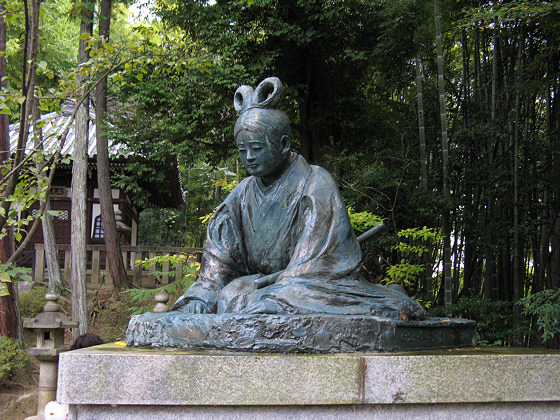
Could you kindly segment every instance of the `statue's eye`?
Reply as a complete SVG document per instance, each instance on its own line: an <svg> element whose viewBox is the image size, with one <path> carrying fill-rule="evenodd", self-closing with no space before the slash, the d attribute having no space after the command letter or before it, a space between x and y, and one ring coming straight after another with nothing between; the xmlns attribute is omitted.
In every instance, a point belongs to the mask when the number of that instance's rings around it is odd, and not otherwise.
<svg viewBox="0 0 560 420"><path fill-rule="evenodd" d="M239 152L241 152L241 153L246 151L246 149L244 148L238 148Z"/></svg>

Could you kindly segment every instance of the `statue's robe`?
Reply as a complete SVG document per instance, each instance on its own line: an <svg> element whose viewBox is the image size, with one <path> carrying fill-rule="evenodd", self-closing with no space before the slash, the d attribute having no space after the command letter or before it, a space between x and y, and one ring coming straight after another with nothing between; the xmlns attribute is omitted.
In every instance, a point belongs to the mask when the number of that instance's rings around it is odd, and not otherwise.
<svg viewBox="0 0 560 420"><path fill-rule="evenodd" d="M237 312L242 313L307 314L365 314L400 319L423 319L426 315L421 305L398 289L367 282L359 273L361 251L350 224L349 218L338 188L329 173L322 168L308 164L303 157L292 153L285 169L279 178L269 186L265 186L259 178L252 176L242 181L218 208L209 223L201 268L198 279L176 303L173 310L181 310L189 301L200 300L211 313ZM274 283L260 289L255 289L253 280L273 273L277 279Z"/></svg>

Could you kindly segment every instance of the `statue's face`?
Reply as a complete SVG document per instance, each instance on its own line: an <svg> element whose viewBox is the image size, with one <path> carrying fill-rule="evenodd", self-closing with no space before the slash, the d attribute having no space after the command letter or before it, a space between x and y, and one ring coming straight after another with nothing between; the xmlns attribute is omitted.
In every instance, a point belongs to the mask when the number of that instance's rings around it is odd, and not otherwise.
<svg viewBox="0 0 560 420"><path fill-rule="evenodd" d="M277 139L270 140L264 130L257 130L253 131L243 130L237 134L236 141L241 159L244 165L249 173L262 179L266 183L275 179L276 175L280 173L287 160L289 149L289 144L285 145L287 136Z"/></svg>

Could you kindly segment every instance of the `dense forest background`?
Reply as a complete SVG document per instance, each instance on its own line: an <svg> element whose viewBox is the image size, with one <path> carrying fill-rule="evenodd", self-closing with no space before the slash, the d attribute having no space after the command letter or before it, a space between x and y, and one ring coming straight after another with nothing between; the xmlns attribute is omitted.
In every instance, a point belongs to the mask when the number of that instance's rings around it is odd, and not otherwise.
<svg viewBox="0 0 560 420"><path fill-rule="evenodd" d="M365 246L365 267L372 277L383 277L385 267L403 258L390 248L401 229L427 226L440 231L448 217L453 301L463 296L482 295L494 300L514 300L547 288L558 288L560 279L560 172L559 91L560 35L559 4L552 2L502 1L498 2L440 1L439 10L441 21L442 69L446 111L443 115L439 100L436 7L433 1L287 1L218 1L211 5L203 1L157 1L154 11L165 25L204 50L212 62L204 72L187 72L171 79L149 74L141 83L127 84L117 94L131 112L116 122L121 138L143 154L161 153L163 147L152 139L161 139L170 155L178 154L185 169L188 202L183 218L196 220L202 207L208 213L219 199L208 199L208 171L199 169L208 162L219 163L240 178L244 175L235 160L231 131L235 118L231 102L232 92L241 84L256 84L266 76L277 75L287 86L285 107L293 122L297 150L311 162L327 167L337 178L346 202L358 211L366 210L383 217L390 229L386 237ZM412 286L415 291L443 303L442 272L443 240L432 247L428 274ZM448 147L442 141L442 118L446 121ZM448 195L444 190L444 172L448 172Z"/></svg>
<svg viewBox="0 0 560 420"><path fill-rule="evenodd" d="M362 246L364 271L371 281L383 281L391 267L416 267L402 279L410 293L430 307L446 305L469 302L482 306L505 301L505 307L487 306L488 313L499 311L520 315L513 303L545 291L557 327L560 272L560 3L551 1L363 0L156 0L143 6L149 18L132 24L124 2L114 2L112 47L90 55L89 75L109 70L109 136L136 157L118 181L141 204L147 195L138 186L138 179L161 176L157 165L178 158L186 202L182 209L148 210L142 214L141 239L145 244L202 246L205 228L199 219L211 213L235 183L247 175L236 155L232 133L236 116L232 104L234 89L243 84L256 85L267 76L278 76L287 87L283 107L293 121L294 149L312 163L326 167L337 180L346 203L356 212L368 212L382 218L388 230ZM46 62L38 77L44 110L57 106L50 92L68 85L75 63L78 30L63 34L78 21L72 18L78 3L65 1L44 6L43 40L39 44L39 59ZM8 82L18 85L18 49L8 41ZM8 26L8 38L18 39L18 21ZM71 59L63 60L67 44Z"/></svg>

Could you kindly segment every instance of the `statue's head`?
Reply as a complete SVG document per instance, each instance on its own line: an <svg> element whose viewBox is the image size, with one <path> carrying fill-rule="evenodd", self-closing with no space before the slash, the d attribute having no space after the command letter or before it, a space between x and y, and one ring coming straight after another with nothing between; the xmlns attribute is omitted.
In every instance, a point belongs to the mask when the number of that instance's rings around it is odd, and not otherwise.
<svg viewBox="0 0 560 420"><path fill-rule="evenodd" d="M248 86L242 86L237 89L234 98L234 106L239 114L234 131L235 140L239 150L241 159L247 170L250 174L259 177L266 184L273 182L281 172L288 160L290 155L291 136L290 123L289 119L284 112L276 108L283 96L283 85L277 77L271 77L262 81L255 90Z"/></svg>

